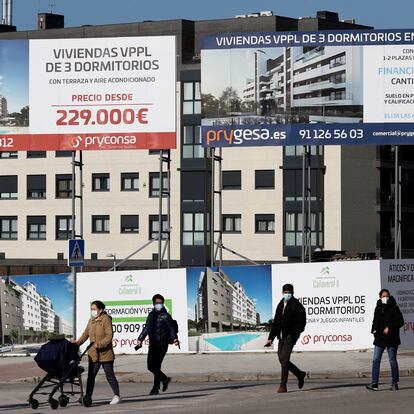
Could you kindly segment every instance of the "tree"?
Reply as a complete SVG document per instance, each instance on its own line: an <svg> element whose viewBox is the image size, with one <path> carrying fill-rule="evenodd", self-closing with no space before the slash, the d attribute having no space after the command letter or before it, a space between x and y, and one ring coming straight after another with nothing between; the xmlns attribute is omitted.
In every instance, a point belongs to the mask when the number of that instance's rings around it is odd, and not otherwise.
<svg viewBox="0 0 414 414"><path fill-rule="evenodd" d="M11 339L12 342L15 343L18 341L19 337L19 331L15 329L14 329L10 331L9 335Z"/></svg>
<svg viewBox="0 0 414 414"><path fill-rule="evenodd" d="M204 117L207 118L213 118L218 117L220 116L220 112L219 110L220 106L219 101L214 95L210 94L202 94L202 112Z"/></svg>
<svg viewBox="0 0 414 414"><path fill-rule="evenodd" d="M239 99L238 93L235 89L231 87L226 87L228 88L224 89L219 99L220 107L222 112L223 111L225 115L229 115L236 112L240 112L242 103L240 97Z"/></svg>

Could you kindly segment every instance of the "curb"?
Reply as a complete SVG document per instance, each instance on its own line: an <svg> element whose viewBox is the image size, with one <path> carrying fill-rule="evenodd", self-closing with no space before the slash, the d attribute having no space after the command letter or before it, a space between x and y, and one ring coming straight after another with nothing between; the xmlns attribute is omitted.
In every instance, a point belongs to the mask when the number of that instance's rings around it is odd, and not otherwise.
<svg viewBox="0 0 414 414"><path fill-rule="evenodd" d="M279 379L279 373L268 373L246 374L226 373L204 374L192 374L178 373L172 376L172 382L179 383L210 382L235 382L274 381ZM307 379L368 379L371 377L371 372L365 371L343 371L341 372L307 372ZM120 383L153 383L153 376L147 373L143 374L135 373L115 373ZM0 381L0 383L36 383L40 381L41 377L30 377L7 381ZM414 369L400 371L400 377L414 377ZM97 378L97 382L106 382L105 375L101 374ZM391 371L381 372L381 377L391 377Z"/></svg>

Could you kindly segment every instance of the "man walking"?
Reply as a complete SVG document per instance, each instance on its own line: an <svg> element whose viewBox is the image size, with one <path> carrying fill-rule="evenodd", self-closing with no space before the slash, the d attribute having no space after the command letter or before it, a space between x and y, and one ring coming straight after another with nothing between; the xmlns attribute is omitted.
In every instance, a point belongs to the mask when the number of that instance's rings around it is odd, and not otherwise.
<svg viewBox="0 0 414 414"><path fill-rule="evenodd" d="M273 323L266 346L271 346L276 336L279 341L278 346L278 356L281 366L281 382L277 393L287 393L287 383L289 371L293 373L298 378L298 386L301 390L304 385L304 380L307 372L303 372L290 361L291 354L295 344L304 330L306 325L306 311L302 304L293 296L294 290L293 285L286 283L283 287L283 297L277 307Z"/></svg>
<svg viewBox="0 0 414 414"><path fill-rule="evenodd" d="M149 338L149 348L147 360L148 369L154 376L154 383L149 395L155 395L159 394L161 382L163 386L162 391L166 391L172 378L167 377L161 370L162 363L168 349L169 344L174 344L179 347L179 342L177 336L177 330L171 316L164 307L164 297L158 293L152 297L154 308L149 314L144 328L138 339L137 348L141 347L143 342L148 334Z"/></svg>

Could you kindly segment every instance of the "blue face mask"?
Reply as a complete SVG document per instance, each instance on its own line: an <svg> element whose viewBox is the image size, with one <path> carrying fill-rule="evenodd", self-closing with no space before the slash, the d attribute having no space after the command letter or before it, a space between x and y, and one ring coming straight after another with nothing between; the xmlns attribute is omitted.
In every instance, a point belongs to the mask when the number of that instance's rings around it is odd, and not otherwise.
<svg viewBox="0 0 414 414"><path fill-rule="evenodd" d="M289 301L292 297L292 293L286 293L283 295L283 299L286 301Z"/></svg>
<svg viewBox="0 0 414 414"><path fill-rule="evenodd" d="M161 311L164 307L164 305L162 304L155 304L154 307L156 311Z"/></svg>

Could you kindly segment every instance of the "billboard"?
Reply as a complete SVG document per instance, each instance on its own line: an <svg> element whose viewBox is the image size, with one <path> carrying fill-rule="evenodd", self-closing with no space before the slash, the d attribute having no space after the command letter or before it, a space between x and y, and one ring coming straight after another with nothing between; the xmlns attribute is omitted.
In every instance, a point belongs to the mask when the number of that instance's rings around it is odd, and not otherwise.
<svg viewBox="0 0 414 414"><path fill-rule="evenodd" d="M414 260L403 260L381 260L381 287L389 290L391 294L395 298L404 318L404 325L400 332L402 346L414 346Z"/></svg>
<svg viewBox="0 0 414 414"><path fill-rule="evenodd" d="M21 275L0 277L0 343L13 343L15 347L14 351L18 353L35 352L40 345L56 335L63 335L68 339L73 339L73 274L46 274L44 275Z"/></svg>
<svg viewBox="0 0 414 414"><path fill-rule="evenodd" d="M114 336L113 343L115 354L136 354L134 348L137 344L137 340L142 330L148 315L153 308L152 299L154 294L159 293L164 296L166 309L178 323L179 329L178 335L181 343L181 350L175 347L171 347L172 352L188 352L187 313L186 286L186 269L159 270L127 271L84 273L77 273L77 321L76 326L78 339L83 332L90 318L90 305L93 300L100 300L105 303L107 312L112 318ZM140 352L148 352L149 341L147 337Z"/></svg>
<svg viewBox="0 0 414 414"><path fill-rule="evenodd" d="M138 149L170 149L176 147L176 41L174 35L153 37L100 38L88 39L14 40L0 40L0 151L37 150L95 150Z"/></svg>
<svg viewBox="0 0 414 414"><path fill-rule="evenodd" d="M246 33L207 35L202 37L201 69L202 111L202 139L205 146L216 147L310 145L344 145L351 144L398 145L414 143L413 112L414 96L414 30L360 30L356 31L342 31Z"/></svg>
<svg viewBox="0 0 414 414"><path fill-rule="evenodd" d="M282 296L282 286L288 282L294 285L295 295L306 309L307 317L307 325L296 345L295 350L300 351L337 351L364 349L372 348L373 338L371 333L372 321L380 287L380 262L376 260L371 261L337 262L272 265L273 305L274 312Z"/></svg>
<svg viewBox="0 0 414 414"><path fill-rule="evenodd" d="M187 268L188 329L189 333L189 351L204 352L247 351L263 351L271 327L272 311L272 291L271 268L270 264L261 266L231 266L204 268Z"/></svg>

